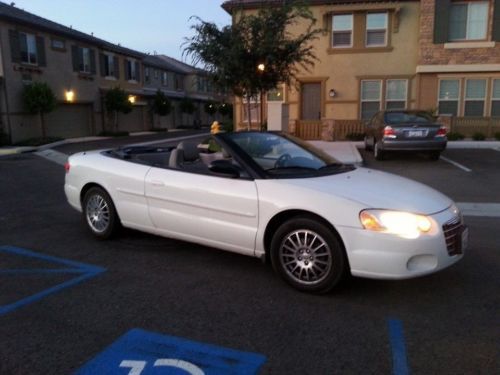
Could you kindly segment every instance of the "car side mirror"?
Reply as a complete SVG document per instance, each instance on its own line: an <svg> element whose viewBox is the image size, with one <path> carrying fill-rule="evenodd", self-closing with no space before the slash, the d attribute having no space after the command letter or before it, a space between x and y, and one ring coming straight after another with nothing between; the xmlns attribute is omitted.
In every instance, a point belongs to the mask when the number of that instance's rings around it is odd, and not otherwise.
<svg viewBox="0 0 500 375"><path fill-rule="evenodd" d="M229 160L213 160L209 166L209 170L214 173L225 177L236 178L240 178L240 169Z"/></svg>

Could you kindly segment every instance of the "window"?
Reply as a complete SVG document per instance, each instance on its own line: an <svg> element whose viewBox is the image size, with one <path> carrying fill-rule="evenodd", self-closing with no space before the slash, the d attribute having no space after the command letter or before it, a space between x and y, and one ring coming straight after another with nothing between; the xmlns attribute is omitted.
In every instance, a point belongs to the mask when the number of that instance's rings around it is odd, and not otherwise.
<svg viewBox="0 0 500 375"><path fill-rule="evenodd" d="M168 73L164 71L163 71L161 75L161 83L163 86L167 86L168 84Z"/></svg>
<svg viewBox="0 0 500 375"><path fill-rule="evenodd" d="M109 77L114 77L115 75L114 56L106 54L104 54L103 57L103 62L104 76Z"/></svg>
<svg viewBox="0 0 500 375"><path fill-rule="evenodd" d="M159 70L155 69L154 72L154 79L157 80L159 79Z"/></svg>
<svg viewBox="0 0 500 375"><path fill-rule="evenodd" d="M486 39L487 31L489 6L487 2L483 1L479 2L475 1L471 2L452 4L450 11L449 34L449 38L451 41L464 40L477 40Z"/></svg>
<svg viewBox="0 0 500 375"><path fill-rule="evenodd" d="M36 65L37 63L37 46L36 39L35 35L23 33L19 33L20 40L21 62Z"/></svg>
<svg viewBox="0 0 500 375"><path fill-rule="evenodd" d="M250 100L250 108L251 122L254 123L260 123L260 102L258 97L252 97ZM244 122L248 122L248 102L246 96L244 96L243 99L243 120Z"/></svg>
<svg viewBox="0 0 500 375"><path fill-rule="evenodd" d="M183 90L184 88L184 80L182 75L175 75L175 89L178 90Z"/></svg>
<svg viewBox="0 0 500 375"><path fill-rule="evenodd" d="M406 107L407 90L408 84L408 80L402 80L399 79L395 80L387 80L386 85L386 109L405 109Z"/></svg>
<svg viewBox="0 0 500 375"><path fill-rule="evenodd" d="M80 62L80 72L89 73L91 72L90 61L90 52L89 48L82 48L82 59Z"/></svg>
<svg viewBox="0 0 500 375"><path fill-rule="evenodd" d="M361 119L370 119L376 112L380 110L381 102L381 91L382 81L378 80L365 80L361 82Z"/></svg>
<svg viewBox="0 0 500 375"><path fill-rule="evenodd" d="M138 62L136 61L127 59L126 62L126 74L127 80L135 81L139 81L138 74Z"/></svg>
<svg viewBox="0 0 500 375"><path fill-rule="evenodd" d="M197 91L200 92L207 92L208 88L208 83L206 78L202 77L197 77Z"/></svg>
<svg viewBox="0 0 500 375"><path fill-rule="evenodd" d="M486 79L466 79L465 102L464 115L465 117L484 116L485 99L486 89Z"/></svg>
<svg viewBox="0 0 500 375"><path fill-rule="evenodd" d="M387 37L388 13L368 13L366 19L366 46L368 47L387 46Z"/></svg>
<svg viewBox="0 0 500 375"><path fill-rule="evenodd" d="M439 114L443 114L457 116L458 114L459 95L460 89L460 83L458 79L453 80L441 80L439 83L439 89L438 110Z"/></svg>
<svg viewBox="0 0 500 375"><path fill-rule="evenodd" d="M65 50L65 41L60 39L51 39L51 45L52 49L63 51Z"/></svg>
<svg viewBox="0 0 500 375"><path fill-rule="evenodd" d="M144 79L145 83L150 83L150 69L149 67L145 67L144 70Z"/></svg>
<svg viewBox="0 0 500 375"><path fill-rule="evenodd" d="M343 47L343 48L352 46L353 22L353 14L347 14L345 15L334 15L332 19L332 46L335 47Z"/></svg>
<svg viewBox="0 0 500 375"><path fill-rule="evenodd" d="M494 79L492 82L492 97L491 112L491 116L494 117L500 117L500 79Z"/></svg>

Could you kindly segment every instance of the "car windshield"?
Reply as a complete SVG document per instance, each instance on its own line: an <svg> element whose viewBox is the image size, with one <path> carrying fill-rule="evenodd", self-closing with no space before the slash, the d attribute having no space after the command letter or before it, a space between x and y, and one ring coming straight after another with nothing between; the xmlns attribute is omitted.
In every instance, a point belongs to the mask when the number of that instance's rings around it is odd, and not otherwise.
<svg viewBox="0 0 500 375"><path fill-rule="evenodd" d="M385 123L393 125L397 124L410 123L429 123L434 121L433 117L429 113L423 112L408 112L402 111L400 112L389 112L385 113Z"/></svg>
<svg viewBox="0 0 500 375"><path fill-rule="evenodd" d="M292 175L311 175L315 176L319 175L345 172L354 168L348 165L344 165L333 157L316 148L309 143L288 135L284 135L276 133L256 132L239 132L227 134L227 137L233 142L261 168L268 174L273 175L287 176Z"/></svg>

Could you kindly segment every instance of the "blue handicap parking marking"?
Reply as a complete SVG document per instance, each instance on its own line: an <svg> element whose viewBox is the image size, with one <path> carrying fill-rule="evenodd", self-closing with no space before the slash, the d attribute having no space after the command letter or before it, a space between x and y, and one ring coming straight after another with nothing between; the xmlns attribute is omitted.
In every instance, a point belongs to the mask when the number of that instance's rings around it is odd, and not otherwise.
<svg viewBox="0 0 500 375"><path fill-rule="evenodd" d="M33 260L40 261L53 267L26 267L4 268L0 267L0 276L16 277L29 275L42 277L52 275L68 275L70 279L36 292L28 296L22 297L13 302L8 303L0 306L0 316L6 314L26 305L37 301L61 290L75 285L93 277L105 271L103 268L61 258L47 255L20 248L9 246L0 246L0 258L2 253L28 260L26 263L33 263Z"/></svg>
<svg viewBox="0 0 500 375"><path fill-rule="evenodd" d="M116 374L125 375L172 374L180 375L243 374L256 374L266 360L264 356L259 354L240 351L192 341L186 339L149 332L139 329L133 329L121 337L104 351L77 371L77 375L105 374L112 375Z"/></svg>
<svg viewBox="0 0 500 375"><path fill-rule="evenodd" d="M392 318L388 320L389 336L392 353L392 359L393 375L407 375L410 373L408 363L406 347L403 331L403 327L402 322L398 319L394 319Z"/></svg>

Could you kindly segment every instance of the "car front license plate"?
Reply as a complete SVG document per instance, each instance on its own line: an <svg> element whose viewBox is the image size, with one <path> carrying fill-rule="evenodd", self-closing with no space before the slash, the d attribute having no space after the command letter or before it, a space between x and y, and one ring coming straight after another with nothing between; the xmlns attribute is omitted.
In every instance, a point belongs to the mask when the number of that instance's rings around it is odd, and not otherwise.
<svg viewBox="0 0 500 375"><path fill-rule="evenodd" d="M409 130L407 134L408 134L408 137L423 137L425 135L423 130Z"/></svg>

